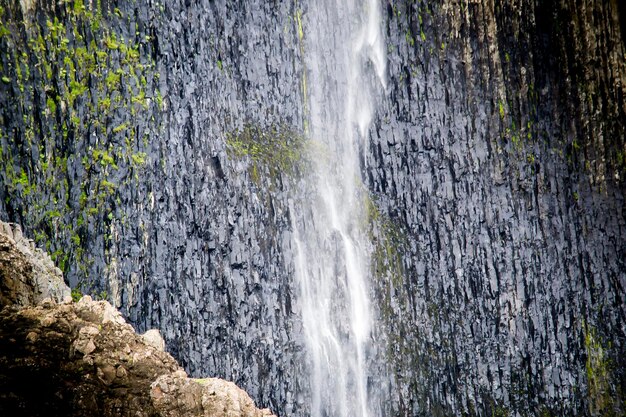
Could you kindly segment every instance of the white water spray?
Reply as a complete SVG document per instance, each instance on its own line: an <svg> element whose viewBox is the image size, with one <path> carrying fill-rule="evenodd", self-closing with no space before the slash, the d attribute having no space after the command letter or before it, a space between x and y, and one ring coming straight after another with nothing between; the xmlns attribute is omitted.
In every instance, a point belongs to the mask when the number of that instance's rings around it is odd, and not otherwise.
<svg viewBox="0 0 626 417"><path fill-rule="evenodd" d="M300 288L300 302L311 367L311 416L366 417L370 415L367 380L367 353L372 323L368 293L369 258L363 224L365 217L359 163L359 149L365 147L376 100L376 92L385 87L385 62L379 5L377 1L322 0L313 2L306 15L307 23L305 50L310 108L309 138L319 151L314 160L314 172L310 181L315 196L310 203L291 207L296 255L296 273Z"/></svg>

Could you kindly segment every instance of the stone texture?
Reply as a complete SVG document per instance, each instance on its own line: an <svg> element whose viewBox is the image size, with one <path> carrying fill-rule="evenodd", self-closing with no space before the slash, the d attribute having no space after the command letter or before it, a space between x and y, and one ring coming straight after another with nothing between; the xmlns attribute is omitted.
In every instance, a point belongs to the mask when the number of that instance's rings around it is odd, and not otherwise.
<svg viewBox="0 0 626 417"><path fill-rule="evenodd" d="M388 355L396 383L389 391L405 415L541 415L608 415L624 413L625 301L625 167L623 160L626 124L624 45L619 22L626 17L615 2L561 1L403 3L389 6L387 18L390 89L365 153L366 179L387 222L373 232L378 246L392 246L399 256L375 261L381 276L374 289L389 338ZM598 396L590 366L600 351L589 344L593 327L602 340L603 356L612 379ZM601 411L593 404L604 403Z"/></svg>
<svg viewBox="0 0 626 417"><path fill-rule="evenodd" d="M216 378L196 379L189 379L183 371L161 376L151 385L151 397L156 408L163 416L172 417L183 415L211 417L212 416L238 417L251 416L257 417L266 416L272 416L271 412L267 409L260 410L255 407L254 403L247 394L233 383Z"/></svg>
<svg viewBox="0 0 626 417"><path fill-rule="evenodd" d="M53 263L48 254L36 247L33 241L25 238L19 225L0 222L0 307L13 304L24 306L38 304L47 299L58 303L71 301L69 286L65 284L61 271Z"/></svg>
<svg viewBox="0 0 626 417"><path fill-rule="evenodd" d="M113 308L105 301L93 301L86 295L77 303L57 304L49 300L38 307L5 307L0 313L0 414L15 416L82 416L86 415L113 416L209 416L256 417L273 415L267 410L258 410L247 394L232 383L217 379L191 380L170 355L146 343L128 323L116 320L107 320L107 311Z"/></svg>
<svg viewBox="0 0 626 417"><path fill-rule="evenodd" d="M165 351L165 343L158 330L154 329L151 329L147 331L141 336L146 344L155 348L162 351Z"/></svg>
<svg viewBox="0 0 626 417"><path fill-rule="evenodd" d="M75 303L58 304L49 297L37 306L25 302L32 301L32 280L39 279L31 275L23 288L13 287L13 293L3 293L4 304L0 314L0 416L166 416L170 417L209 416L253 417L272 416L271 411L257 409L248 395L232 383L217 379L191 380L171 356L163 350L163 341L155 330L140 336L107 301L94 301L88 294ZM4 257L0 269L3 279L25 269L32 270L33 264L42 260L35 256L24 256L20 247L3 233L0 238L7 237L7 243L2 249ZM14 294L23 289L26 294Z"/></svg>
<svg viewBox="0 0 626 417"><path fill-rule="evenodd" d="M383 1L389 82L368 143L363 149L363 178L382 219L371 227L374 279L371 290L382 325L376 326L379 348L369 381L384 393L389 415L475 415L600 414L594 403L623 414L626 275L624 60L624 7L620 1L454 1ZM146 79L150 105L130 119L128 108L107 114L107 131L97 136L88 126L62 135L73 114L59 103L52 115L45 101L61 90L63 58L49 57L56 66L52 81L41 75L23 27L21 10L4 2L3 23L18 22L0 42L2 64L9 82L0 83L3 165L0 210L2 218L23 224L30 235L40 232L53 253L63 249L69 282L95 294L105 289L111 301L141 331L158 327L169 350L192 375L209 374L229 378L247 390L257 402L284 415L306 415L307 371L293 270L288 200L294 197L293 179L228 152L228 135L250 124L268 132L281 124L298 133L305 130L305 50L299 35L308 36L307 2L227 2L167 0L163 2L105 2L104 26L125 39L141 41L140 58L161 75ZM125 147L125 139L112 132L125 122L136 128L137 150L147 154L141 171L131 162L115 159L117 170L92 163L94 146ZM69 25L68 4L29 7L32 22L57 19ZM98 194L106 173L117 186L90 215L80 201ZM612 379L608 384L586 372L595 357ZM78 119L89 114L87 95L72 106ZM122 66L118 52L107 51L107 64L113 72ZM55 175L46 174L42 164L59 160ZM86 24L76 28L87 40L95 37ZM25 79L24 51L32 78ZM131 93L123 90L117 94L131 102ZM22 88L16 67L21 64ZM35 340L36 331L23 336Z"/></svg>

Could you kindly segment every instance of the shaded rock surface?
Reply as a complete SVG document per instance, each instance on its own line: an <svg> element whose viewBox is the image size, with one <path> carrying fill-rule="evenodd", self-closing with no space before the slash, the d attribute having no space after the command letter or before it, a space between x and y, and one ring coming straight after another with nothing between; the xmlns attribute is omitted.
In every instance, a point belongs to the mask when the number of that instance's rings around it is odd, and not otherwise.
<svg viewBox="0 0 626 417"><path fill-rule="evenodd" d="M615 2L571 1L510 2L486 1L395 4L387 9L389 92L365 153L366 181L387 221L373 232L376 245L374 264L383 279L374 282L386 331L397 384L391 391L406 414L445 415L471 414L488 415L621 415L625 414L626 300L626 176L623 154L626 149L626 70L620 24L626 17Z"/></svg>
<svg viewBox="0 0 626 417"><path fill-rule="evenodd" d="M74 303L70 300L61 304L48 297L36 306L26 292L17 294L13 291L3 294L4 305L0 313L0 416L209 416L254 417L271 416L269 410L258 410L248 395L234 384L219 379L191 380L171 356L163 350L163 342L157 331L151 330L146 337L138 335L115 308L105 301L93 301L89 295ZM0 229L3 259L0 268L4 284L11 277L19 276L20 271L35 269L41 257L24 255L21 248ZM56 280L61 274L49 277Z"/></svg>

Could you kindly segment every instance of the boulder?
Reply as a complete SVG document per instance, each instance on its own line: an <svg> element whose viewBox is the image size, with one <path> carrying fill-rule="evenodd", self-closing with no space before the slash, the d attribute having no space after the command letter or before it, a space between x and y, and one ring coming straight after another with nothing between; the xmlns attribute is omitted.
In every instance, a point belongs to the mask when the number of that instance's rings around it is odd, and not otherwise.
<svg viewBox="0 0 626 417"><path fill-rule="evenodd" d="M214 378L199 380L189 378L173 357L165 351L165 344L157 329L138 335L117 310L106 301L95 301L88 294L75 303L65 297L69 290L65 285L61 274L52 267L41 268L41 264L48 259L32 247L20 248L15 236L22 239L20 230L0 223L0 401L0 416L131 416L135 417L160 416L213 416L252 417L271 416L270 410L259 410L245 392L232 383Z"/></svg>

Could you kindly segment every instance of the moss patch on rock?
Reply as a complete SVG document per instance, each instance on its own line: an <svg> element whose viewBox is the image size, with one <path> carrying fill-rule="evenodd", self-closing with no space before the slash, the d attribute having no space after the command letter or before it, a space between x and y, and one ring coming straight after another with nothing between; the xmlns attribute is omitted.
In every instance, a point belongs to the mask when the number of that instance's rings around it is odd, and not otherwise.
<svg viewBox="0 0 626 417"><path fill-rule="evenodd" d="M250 163L249 170L250 178L257 184L267 180L274 182L280 177L297 178L301 176L309 166L308 158L310 151L309 143L303 135L290 127L282 125L265 128L252 124L247 124L242 129L231 132L226 135L227 153L234 158L249 158Z"/></svg>
<svg viewBox="0 0 626 417"><path fill-rule="evenodd" d="M0 0L0 74L4 82L0 86L0 153L0 180L4 211L20 217L15 219L32 229L38 244L45 247L64 272L73 265L87 279L90 262L85 245L89 231L103 224L121 220L115 209L122 193L118 190L137 185L139 173L147 163L148 137L158 130L158 121L153 117L160 112L160 106L150 98L158 95L157 86L159 76L151 53L152 47L149 28L136 26L118 9L108 2L75 0L63 0L53 5L36 4L27 14L22 11L18 2Z"/></svg>

